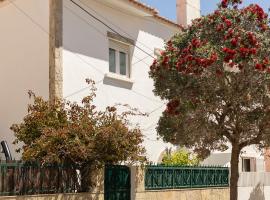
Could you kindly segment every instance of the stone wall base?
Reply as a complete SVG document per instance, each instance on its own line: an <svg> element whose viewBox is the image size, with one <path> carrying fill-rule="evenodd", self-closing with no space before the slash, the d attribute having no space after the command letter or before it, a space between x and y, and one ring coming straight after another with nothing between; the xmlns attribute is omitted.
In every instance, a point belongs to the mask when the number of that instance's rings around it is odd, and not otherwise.
<svg viewBox="0 0 270 200"><path fill-rule="evenodd" d="M210 188L208 189L200 189L178 190L159 190L142 192L138 192L132 195L132 200L229 200L229 188ZM0 200L104 200L104 194L98 193L97 194L91 193L83 193L79 194L64 194L44 195L22 196L6 196L0 197Z"/></svg>
<svg viewBox="0 0 270 200"><path fill-rule="evenodd" d="M227 188L211 188L207 189L198 189L178 190L164 190L148 191L140 193L136 193L133 199L136 200L229 200L229 189Z"/></svg>
<svg viewBox="0 0 270 200"><path fill-rule="evenodd" d="M0 197L0 200L104 200L104 194L84 193L80 193L82 194L62 194L46 195L42 195L24 196L6 196Z"/></svg>

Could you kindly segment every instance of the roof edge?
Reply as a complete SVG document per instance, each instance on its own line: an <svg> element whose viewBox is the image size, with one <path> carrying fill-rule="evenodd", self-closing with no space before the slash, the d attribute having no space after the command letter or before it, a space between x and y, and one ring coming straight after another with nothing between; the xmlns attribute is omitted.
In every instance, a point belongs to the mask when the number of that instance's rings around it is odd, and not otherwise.
<svg viewBox="0 0 270 200"><path fill-rule="evenodd" d="M183 26L171 20L159 15L159 11L156 9L139 1L140 0L126 0L131 3L140 9L144 9L146 11L150 12L153 16L154 18L163 22L164 23L168 23L166 24L171 25L177 28L181 28L179 29L183 30Z"/></svg>

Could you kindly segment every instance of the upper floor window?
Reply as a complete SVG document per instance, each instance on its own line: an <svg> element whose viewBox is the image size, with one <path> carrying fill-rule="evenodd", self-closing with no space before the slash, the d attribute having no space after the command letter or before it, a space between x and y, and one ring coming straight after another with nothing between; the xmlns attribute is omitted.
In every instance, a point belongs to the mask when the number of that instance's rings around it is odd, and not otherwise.
<svg viewBox="0 0 270 200"><path fill-rule="evenodd" d="M109 40L109 72L115 73L121 75L128 77L130 77L130 60L129 45L123 44L123 43L112 40Z"/></svg>
<svg viewBox="0 0 270 200"><path fill-rule="evenodd" d="M110 32L108 32L107 35L109 39L109 72L114 73L120 75L124 77L130 78L131 70L131 50L135 43L134 41L128 38L121 36L121 35Z"/></svg>

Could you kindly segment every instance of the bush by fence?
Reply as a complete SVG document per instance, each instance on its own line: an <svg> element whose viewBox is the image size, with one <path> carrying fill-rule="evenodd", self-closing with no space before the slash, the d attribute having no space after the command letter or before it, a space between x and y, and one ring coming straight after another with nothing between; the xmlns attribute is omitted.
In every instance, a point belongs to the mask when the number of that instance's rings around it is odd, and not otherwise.
<svg viewBox="0 0 270 200"><path fill-rule="evenodd" d="M14 162L10 163L0 163L0 196L13 195L23 195L44 194L67 193L72 193L80 191L81 186L80 183L80 177L78 177L76 170L70 166L66 165L50 165L42 166L38 164L34 163L29 163Z"/></svg>
<svg viewBox="0 0 270 200"><path fill-rule="evenodd" d="M229 187L229 169L225 167L204 167L198 166L199 167L166 166L147 166L145 174L145 189L148 190L172 189L191 188L196 188L219 187Z"/></svg>

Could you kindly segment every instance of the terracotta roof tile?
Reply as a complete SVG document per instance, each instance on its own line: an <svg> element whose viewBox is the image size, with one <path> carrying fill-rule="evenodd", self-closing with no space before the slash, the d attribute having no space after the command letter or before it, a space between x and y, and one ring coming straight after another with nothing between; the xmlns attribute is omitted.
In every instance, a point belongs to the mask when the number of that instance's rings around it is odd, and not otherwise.
<svg viewBox="0 0 270 200"><path fill-rule="evenodd" d="M141 2L137 0L127 0L137 6L149 11L153 13L151 14L158 14L158 10L157 10L154 8Z"/></svg>
<svg viewBox="0 0 270 200"><path fill-rule="evenodd" d="M183 26L178 24L177 23L162 16L160 16L158 10L150 6L143 3L138 0L126 0L128 1L136 6L141 8L152 13L150 14L153 14L153 17L161 21L166 23L177 27L177 28L181 28L182 30Z"/></svg>

